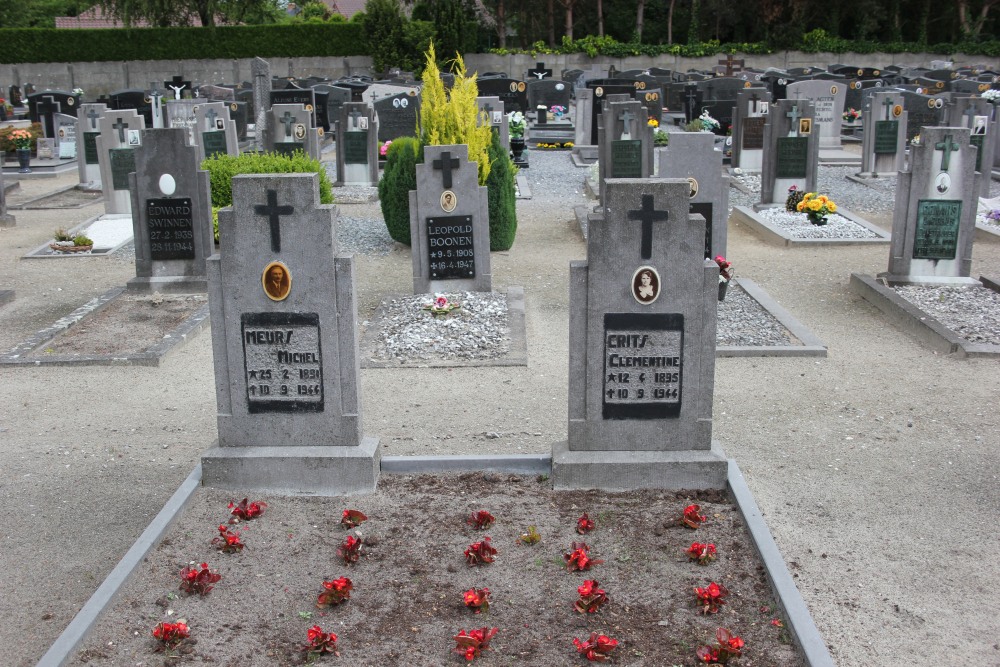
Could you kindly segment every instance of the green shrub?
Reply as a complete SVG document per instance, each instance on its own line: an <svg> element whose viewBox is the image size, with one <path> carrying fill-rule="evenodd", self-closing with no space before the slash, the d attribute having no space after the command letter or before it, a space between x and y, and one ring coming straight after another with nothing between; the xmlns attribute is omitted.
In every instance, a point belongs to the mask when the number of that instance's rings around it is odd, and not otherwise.
<svg viewBox="0 0 1000 667"><path fill-rule="evenodd" d="M403 137L393 141L387 152L383 176L378 185L380 204L387 229L392 239L406 245L411 245L410 225L409 192L416 189L416 165L422 162L422 146L419 140L413 137Z"/></svg>
<svg viewBox="0 0 1000 667"><path fill-rule="evenodd" d="M492 132L493 136L488 149L488 155L491 162L491 169L487 177L490 244L491 251L505 251L510 249L514 242L517 226L515 181L516 168L501 144L497 133Z"/></svg>
<svg viewBox="0 0 1000 667"><path fill-rule="evenodd" d="M201 168L210 172L212 207L224 207L232 205L232 177L243 174L310 173L319 173L319 184L320 200L322 204L330 204L334 202L331 184L324 168L319 161L310 158L300 151L290 156L276 153L246 153L236 156L218 154L203 161Z"/></svg>

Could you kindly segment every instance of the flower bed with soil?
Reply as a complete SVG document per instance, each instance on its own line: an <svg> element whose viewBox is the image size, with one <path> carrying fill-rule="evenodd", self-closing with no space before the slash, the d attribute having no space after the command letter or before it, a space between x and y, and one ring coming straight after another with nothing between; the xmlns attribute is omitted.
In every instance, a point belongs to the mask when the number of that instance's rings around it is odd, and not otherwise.
<svg viewBox="0 0 1000 667"><path fill-rule="evenodd" d="M238 533L244 549L222 554L212 540L230 516L231 493L201 488L168 534L133 575L70 664L75 666L210 664L243 667L307 664L307 643L328 641L325 633L335 632L339 655L311 656L317 664L421 666L466 664L464 651L452 652L475 630L498 631L475 662L487 665L537 665L552 667L587 664L586 646L605 651L613 638L609 664L657 667L700 664L699 646L716 646L719 627L743 639L742 657L730 659L732 665L794 667L803 664L781 624L763 569L737 509L724 492L553 492L547 480L479 473L447 476L384 476L375 495L351 498L268 498L263 516L222 528ZM181 571L204 562L222 577L206 597L181 593ZM152 631L159 623L175 623L183 619L191 634L170 653L159 652ZM713 582L729 590L717 613L702 613L694 589L706 598ZM465 552L488 536L497 553L492 563L470 566ZM570 572L566 563L575 542L589 544L590 569ZM340 576L352 580L348 601L316 608L320 594L330 597ZM609 599L591 614L574 608L585 592L592 603L595 593L583 582L593 580ZM701 566L688 554L693 542L716 545L717 559ZM362 541L358 562L347 565L338 554L349 536ZM706 520L693 530L678 520L691 502ZM346 509L361 510L369 519L352 530L340 524ZM484 509L497 519L486 530L477 530L470 519ZM479 600L482 588L490 589L488 610L477 615L466 602ZM518 540L535 525L541 541L531 546ZM578 522L586 512L594 530L579 535Z"/></svg>

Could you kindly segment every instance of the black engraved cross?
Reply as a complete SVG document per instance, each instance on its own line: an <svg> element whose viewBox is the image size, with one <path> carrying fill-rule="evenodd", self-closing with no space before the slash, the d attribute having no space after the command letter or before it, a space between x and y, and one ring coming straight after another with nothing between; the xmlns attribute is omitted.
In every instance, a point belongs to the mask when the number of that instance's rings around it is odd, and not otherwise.
<svg viewBox="0 0 1000 667"><path fill-rule="evenodd" d="M641 209L628 211L628 220L641 221L642 225L641 253L641 259L650 259L652 254L652 223L656 221L667 221L669 216L667 211L658 211L654 210L654 199L653 195L643 194L641 200Z"/></svg>
<svg viewBox="0 0 1000 667"><path fill-rule="evenodd" d="M630 127L631 129L631 121L637 117L630 110L626 109L619 114L618 119L622 121L623 127L621 135L622 139L627 136L631 139Z"/></svg>
<svg viewBox="0 0 1000 667"><path fill-rule="evenodd" d="M758 109L757 102L762 99L758 96L756 90L752 90L750 97L750 104L749 113L758 113Z"/></svg>
<svg viewBox="0 0 1000 667"><path fill-rule="evenodd" d="M297 122L297 117L291 115L290 111L285 111L283 117L279 119L279 122L285 126L285 137L287 138L292 136L292 129L291 131L292 124Z"/></svg>
<svg viewBox="0 0 1000 667"><path fill-rule="evenodd" d="M101 117L101 114L98 113L95 108L91 107L88 111L86 115L91 121L91 130L96 129L97 125L96 124L97 119Z"/></svg>
<svg viewBox="0 0 1000 667"><path fill-rule="evenodd" d="M977 111L975 107L970 105L963 111L962 115L968 117L968 125L967 125L970 129L974 127L975 117Z"/></svg>
<svg viewBox="0 0 1000 667"><path fill-rule="evenodd" d="M688 91L686 96L688 113L689 117L693 117L696 104L697 104L697 94L695 86L689 86Z"/></svg>
<svg viewBox="0 0 1000 667"><path fill-rule="evenodd" d="M944 136L944 141L935 144L935 151L939 150L943 151L943 155L940 168L941 172L948 172L950 164L950 155L952 151L956 151L960 149L960 145L953 141L953 136L949 134Z"/></svg>
<svg viewBox="0 0 1000 667"><path fill-rule="evenodd" d="M798 129L798 120L803 116L799 111L797 104L792 106L791 111L785 114L791 121L791 130L795 132L796 138L799 134Z"/></svg>
<svg viewBox="0 0 1000 667"><path fill-rule="evenodd" d="M356 131L358 128L358 118L363 115L356 107L351 109L350 113L348 114L352 120L352 126Z"/></svg>
<svg viewBox="0 0 1000 667"><path fill-rule="evenodd" d="M280 237L279 218L283 215L291 215L294 211L294 207L290 205L278 206L277 201L277 190L267 189L267 204L258 204L254 206L254 214L267 216L270 228L271 249L275 252L280 252Z"/></svg>
<svg viewBox="0 0 1000 667"><path fill-rule="evenodd" d="M440 159L433 160L432 167L436 170L442 170L442 181L444 189L450 189L452 186L452 169L457 169L460 164L459 158L451 158L451 151L442 151Z"/></svg>
<svg viewBox="0 0 1000 667"><path fill-rule="evenodd" d="M215 129L215 121L219 114L214 108L210 108L205 114L208 119L209 127L211 129Z"/></svg>
<svg viewBox="0 0 1000 667"><path fill-rule="evenodd" d="M118 130L119 140L120 143L125 143L126 139L125 138L124 130L130 126L128 124L123 122L123 118L119 117L116 121L111 127Z"/></svg>

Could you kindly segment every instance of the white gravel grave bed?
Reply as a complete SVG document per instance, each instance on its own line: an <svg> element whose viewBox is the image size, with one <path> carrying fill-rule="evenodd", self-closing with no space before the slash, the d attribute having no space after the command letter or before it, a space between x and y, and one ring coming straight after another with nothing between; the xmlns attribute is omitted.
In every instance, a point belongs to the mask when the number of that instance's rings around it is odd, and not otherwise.
<svg viewBox="0 0 1000 667"><path fill-rule="evenodd" d="M780 208L770 208L756 212L757 216L770 224L786 233L792 238L803 239L851 239L878 238L877 234L847 218L835 213L828 216L828 221L826 225L813 225L804 213L793 213Z"/></svg>
<svg viewBox="0 0 1000 667"><path fill-rule="evenodd" d="M741 288L731 283L724 301L718 303L717 318L717 346L752 347L763 347L786 346L794 344L787 329L769 312L763 308Z"/></svg>
<svg viewBox="0 0 1000 667"><path fill-rule="evenodd" d="M968 341L975 343L1000 345L1000 293L982 286L907 285L893 288L900 296L935 318L943 325Z"/></svg>

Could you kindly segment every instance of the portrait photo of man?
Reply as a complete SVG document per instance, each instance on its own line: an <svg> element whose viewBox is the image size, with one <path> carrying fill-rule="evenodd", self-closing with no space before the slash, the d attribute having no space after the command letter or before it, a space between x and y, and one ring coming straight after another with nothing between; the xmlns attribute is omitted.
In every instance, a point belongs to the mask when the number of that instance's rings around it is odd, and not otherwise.
<svg viewBox="0 0 1000 667"><path fill-rule="evenodd" d="M285 265L279 262L272 262L265 267L262 277L262 283L264 291L269 298L275 301L280 301L285 299L288 295L290 291L291 279L290 273Z"/></svg>

